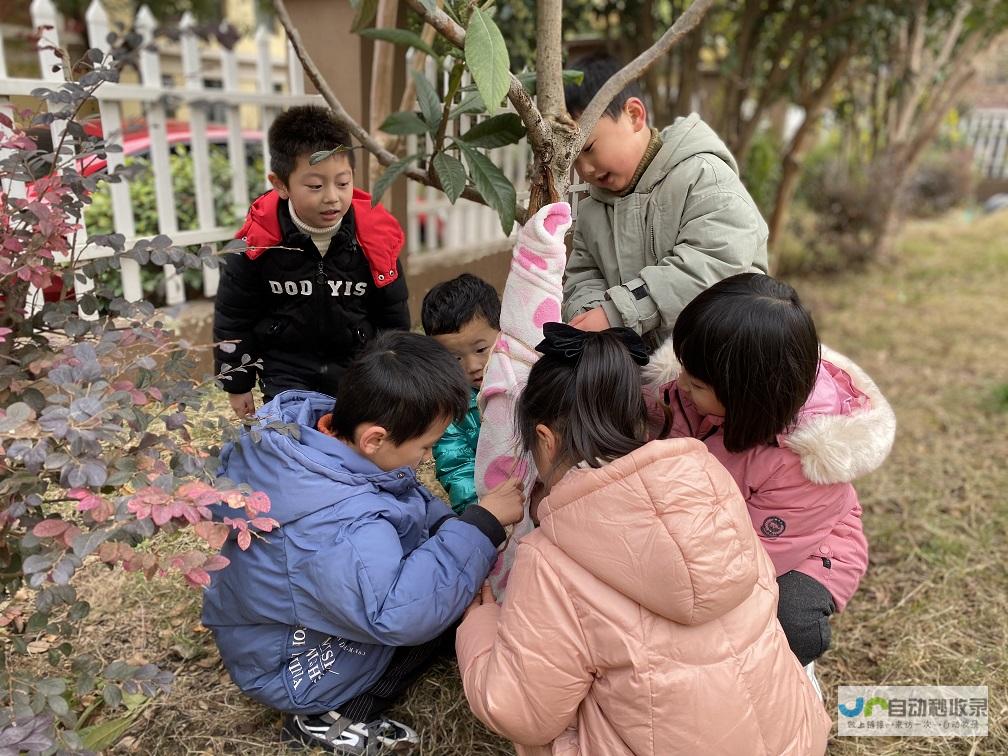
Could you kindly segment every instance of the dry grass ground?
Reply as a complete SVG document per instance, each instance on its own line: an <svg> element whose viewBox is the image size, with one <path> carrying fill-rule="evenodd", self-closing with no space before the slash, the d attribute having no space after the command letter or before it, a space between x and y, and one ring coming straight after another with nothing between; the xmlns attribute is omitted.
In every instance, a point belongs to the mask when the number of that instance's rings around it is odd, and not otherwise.
<svg viewBox="0 0 1008 756"><path fill-rule="evenodd" d="M990 687L991 734L983 740L833 738L829 754L1008 754L1006 691L1008 687L1008 495L1008 357L1008 213L968 223L958 216L915 225L908 231L899 262L891 267L825 280L793 281L815 312L823 341L851 356L873 375L894 404L900 423L895 451L883 469L859 484L872 551L871 570L848 609L835 623L834 647L818 665L830 712L834 711L837 684L982 684ZM279 718L241 696L227 678L208 633L199 626L199 596L167 581L146 581L103 571L91 575L87 588L95 608L82 645L109 660L119 656L162 664L178 673L174 690L149 711L114 752L173 754L287 754L278 740ZM425 755L511 753L510 748L479 725L467 711L455 668L447 662L423 680L396 713L422 731Z"/></svg>

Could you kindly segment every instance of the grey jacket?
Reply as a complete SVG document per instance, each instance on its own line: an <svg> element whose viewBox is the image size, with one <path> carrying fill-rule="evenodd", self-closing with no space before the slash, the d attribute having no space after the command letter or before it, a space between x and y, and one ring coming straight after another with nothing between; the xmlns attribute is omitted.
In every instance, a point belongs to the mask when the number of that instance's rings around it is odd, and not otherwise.
<svg viewBox="0 0 1008 756"><path fill-rule="evenodd" d="M698 293L728 276L753 270L767 272L767 226L739 177L737 162L714 131L695 114L680 118L662 132L663 146L643 174L633 192L623 198L596 186L578 206L572 252L565 271L563 313L564 321L601 304L612 325L625 325L659 343L669 335L679 313Z"/></svg>

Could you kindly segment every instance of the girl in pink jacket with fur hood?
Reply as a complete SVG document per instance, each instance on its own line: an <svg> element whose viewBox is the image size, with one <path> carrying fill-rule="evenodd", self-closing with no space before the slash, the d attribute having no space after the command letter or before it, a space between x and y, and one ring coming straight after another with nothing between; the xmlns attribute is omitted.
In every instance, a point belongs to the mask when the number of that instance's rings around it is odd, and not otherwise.
<svg viewBox="0 0 1008 756"><path fill-rule="evenodd" d="M820 345L813 321L792 287L767 275L748 273L724 279L693 299L678 317L671 339L656 352L646 370L646 381L672 414L671 428L659 435L699 438L731 474L745 498L752 524L773 563L779 588L779 618L793 650L803 665L808 665L830 647L830 615L843 609L854 593L868 565L868 549L862 526L862 511L852 480L877 468L890 452L895 430L895 416L878 388L856 364Z"/></svg>
<svg viewBox="0 0 1008 756"><path fill-rule="evenodd" d="M824 753L831 722L777 622L775 570L751 526L745 503L733 479L698 439L682 438L647 442L647 419L639 368L649 360L640 337L623 327L592 334L559 323L547 323L537 350L544 355L532 367L515 411L519 441L534 462L546 494L535 514L540 526L519 542L503 606L497 606L488 587L469 609L457 633L456 648L466 696L475 714L493 730L515 741L519 755L546 754L616 756L645 755L805 756Z"/></svg>

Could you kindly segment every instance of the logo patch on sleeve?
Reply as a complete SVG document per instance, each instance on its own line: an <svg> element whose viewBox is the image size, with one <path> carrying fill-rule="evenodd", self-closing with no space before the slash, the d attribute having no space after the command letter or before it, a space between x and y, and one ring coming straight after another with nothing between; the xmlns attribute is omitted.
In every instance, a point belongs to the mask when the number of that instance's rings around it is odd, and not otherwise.
<svg viewBox="0 0 1008 756"><path fill-rule="evenodd" d="M782 518L775 516L770 516L765 519L760 527L760 532L766 537L772 539L777 538L785 532L786 528L786 523Z"/></svg>

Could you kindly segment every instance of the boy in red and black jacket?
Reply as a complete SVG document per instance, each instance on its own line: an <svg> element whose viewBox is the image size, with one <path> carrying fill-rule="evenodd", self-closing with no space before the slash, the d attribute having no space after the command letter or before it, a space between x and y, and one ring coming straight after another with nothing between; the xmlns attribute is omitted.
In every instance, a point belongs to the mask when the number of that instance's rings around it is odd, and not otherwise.
<svg viewBox="0 0 1008 756"><path fill-rule="evenodd" d="M237 342L215 348L215 368L239 418L255 413L251 390L259 379L266 401L285 389L303 389L335 395L340 375L365 344L382 330L410 328L406 283L398 257L405 237L397 221L381 206L372 207L370 194L354 188L354 157L348 132L323 107L298 105L277 116L268 133L272 190L255 200L237 237L247 241L245 253L227 257L215 302L214 342Z"/></svg>

